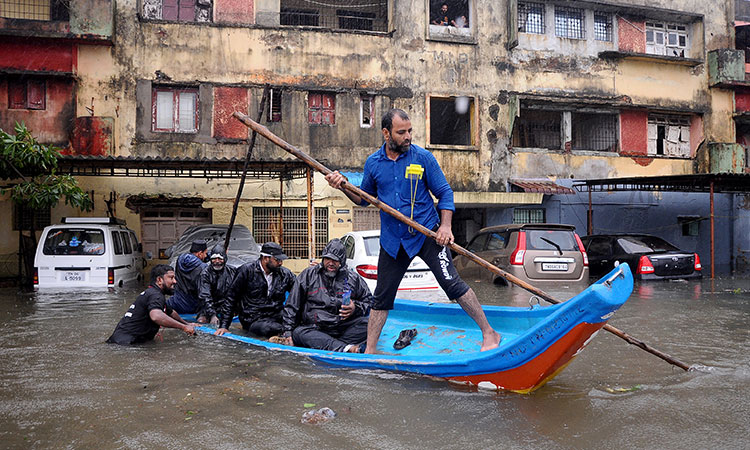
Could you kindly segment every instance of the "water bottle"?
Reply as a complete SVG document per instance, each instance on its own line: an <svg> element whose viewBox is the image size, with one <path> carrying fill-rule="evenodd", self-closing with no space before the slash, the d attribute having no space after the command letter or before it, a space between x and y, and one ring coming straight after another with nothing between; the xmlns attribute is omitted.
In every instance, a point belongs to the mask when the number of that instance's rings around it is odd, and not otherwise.
<svg viewBox="0 0 750 450"><path fill-rule="evenodd" d="M351 301L351 290L345 290L342 296L342 305L348 305Z"/></svg>

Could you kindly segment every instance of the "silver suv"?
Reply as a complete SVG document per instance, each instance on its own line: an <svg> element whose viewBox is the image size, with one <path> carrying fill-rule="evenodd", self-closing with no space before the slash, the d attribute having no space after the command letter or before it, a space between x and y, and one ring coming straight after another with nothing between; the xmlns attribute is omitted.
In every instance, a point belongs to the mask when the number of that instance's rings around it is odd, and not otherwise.
<svg viewBox="0 0 750 450"><path fill-rule="evenodd" d="M589 272L587 255L574 226L558 224L515 224L494 226L481 229L468 244L467 249L509 273L527 282L542 281L561 281L572 282L588 280ZM506 284L505 280L461 255L457 255L454 260L457 269L463 278L474 280L490 280L497 283Z"/></svg>

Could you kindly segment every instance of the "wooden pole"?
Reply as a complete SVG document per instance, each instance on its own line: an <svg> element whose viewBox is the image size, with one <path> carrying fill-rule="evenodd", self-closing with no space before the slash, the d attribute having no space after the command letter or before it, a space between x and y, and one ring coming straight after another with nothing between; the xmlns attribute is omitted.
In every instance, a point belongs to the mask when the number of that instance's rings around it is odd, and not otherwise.
<svg viewBox="0 0 750 450"><path fill-rule="evenodd" d="M278 223L279 241L279 245L283 246L283 201L284 183L283 176L280 177L279 196L279 208Z"/></svg>
<svg viewBox="0 0 750 450"><path fill-rule="evenodd" d="M312 262L315 258L315 226L314 215L313 192L313 171L308 166L307 173L307 210L308 232L308 252L309 262Z"/></svg>
<svg viewBox="0 0 750 450"><path fill-rule="evenodd" d="M264 127L243 114L235 111L234 116L259 134L293 155L324 175L331 174L331 170L310 156L280 138ZM454 243L447 247L501 277L525 289L550 303L557 304L562 302L543 291L505 271L458 245ZM373 205L428 237L435 239L436 233L407 217L395 209L348 182L343 184L342 188L354 193ZM665 353L657 350L645 343L606 323L602 328L628 342L684 370L688 370L689 366Z"/></svg>
<svg viewBox="0 0 750 450"><path fill-rule="evenodd" d="M241 198L246 178L247 170L249 162L256 140L257 133L253 130L243 166L243 169L235 200L233 206L232 212L225 239L224 246L224 251L228 253L231 234L236 218L239 202ZM264 88L257 116L257 121L261 120L267 103L270 90L269 84L264 87Z"/></svg>

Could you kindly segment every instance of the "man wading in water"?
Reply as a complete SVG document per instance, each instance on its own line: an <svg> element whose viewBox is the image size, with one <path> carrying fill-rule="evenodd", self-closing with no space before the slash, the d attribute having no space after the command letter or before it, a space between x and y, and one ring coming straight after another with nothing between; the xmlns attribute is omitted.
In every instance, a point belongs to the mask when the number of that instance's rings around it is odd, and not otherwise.
<svg viewBox="0 0 750 450"><path fill-rule="evenodd" d="M378 278L368 325L366 353L375 353L378 340L389 313L393 306L398 287L410 263L415 256L421 257L429 267L450 299L455 300L480 328L483 336L481 351L493 349L499 345L501 337L489 324L474 292L459 276L453 264L451 255L446 246L454 242L451 224L454 207L453 192L435 158L430 152L411 143L412 126L408 115L402 109L391 109L382 118L382 130L385 142L380 149L368 157L364 167L363 180L360 187L363 191L377 198L429 229L436 230L437 241L430 239L381 210L381 249L378 264ZM346 178L337 171L329 174L325 177L331 187L340 189ZM356 204L364 206L369 204L359 196L344 189L345 195ZM438 199L437 212L430 192Z"/></svg>

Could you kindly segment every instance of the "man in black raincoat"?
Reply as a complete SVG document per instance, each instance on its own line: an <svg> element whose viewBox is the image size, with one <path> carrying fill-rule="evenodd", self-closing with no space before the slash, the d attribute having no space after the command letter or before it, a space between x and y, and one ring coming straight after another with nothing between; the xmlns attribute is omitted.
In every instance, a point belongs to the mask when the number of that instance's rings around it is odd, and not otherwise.
<svg viewBox="0 0 750 450"><path fill-rule="evenodd" d="M236 269L227 265L227 255L222 244L216 244L209 254L209 263L201 272L198 296L200 301L200 305L197 314L197 323L204 323L208 322L212 325L219 325L219 321L218 314L222 306L227 300L228 294L235 276Z"/></svg>
<svg viewBox="0 0 750 450"><path fill-rule="evenodd" d="M264 337L277 336L282 332L281 315L286 295L292 288L295 278L293 273L289 269L282 267L283 261L288 258L278 243L268 242L261 247L260 258L252 263L246 263L239 268L225 301L221 309L220 328L213 334L222 335L227 331L235 314L239 316L243 329L255 335Z"/></svg>
<svg viewBox="0 0 750 450"><path fill-rule="evenodd" d="M358 353L363 351L367 335L368 316L372 300L372 296L364 280L353 270L347 268L344 244L338 239L332 239L324 250L321 264L310 267L301 272L288 298L283 312L284 344L311 348L335 351Z"/></svg>

